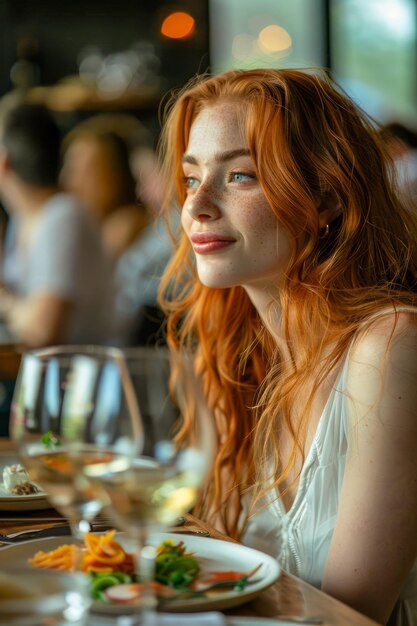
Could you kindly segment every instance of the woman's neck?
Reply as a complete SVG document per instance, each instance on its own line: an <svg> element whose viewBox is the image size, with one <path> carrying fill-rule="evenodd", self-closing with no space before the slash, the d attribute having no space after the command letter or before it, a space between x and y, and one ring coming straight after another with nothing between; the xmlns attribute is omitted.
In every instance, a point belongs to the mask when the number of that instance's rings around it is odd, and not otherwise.
<svg viewBox="0 0 417 626"><path fill-rule="evenodd" d="M282 311L278 292L274 293L263 287L249 285L244 287L247 294L253 305L257 311L265 327L272 337L283 355L289 354L286 340L282 337Z"/></svg>

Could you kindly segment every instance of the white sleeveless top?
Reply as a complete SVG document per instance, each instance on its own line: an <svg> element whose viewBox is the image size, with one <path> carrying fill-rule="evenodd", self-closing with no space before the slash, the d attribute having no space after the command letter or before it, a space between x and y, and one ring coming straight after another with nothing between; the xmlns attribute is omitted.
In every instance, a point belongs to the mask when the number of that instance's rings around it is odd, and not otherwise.
<svg viewBox="0 0 417 626"><path fill-rule="evenodd" d="M267 553L277 559L284 570L315 586L320 588L332 536L335 526L340 494L344 473L347 448L347 413L345 388L347 379L349 356L349 351L319 421L315 436L301 473L295 498L288 513L279 498L275 498L276 492L270 494L268 506L251 517L242 539L243 543ZM417 626L417 560L402 591L397 609L396 620L390 623L400 626Z"/></svg>

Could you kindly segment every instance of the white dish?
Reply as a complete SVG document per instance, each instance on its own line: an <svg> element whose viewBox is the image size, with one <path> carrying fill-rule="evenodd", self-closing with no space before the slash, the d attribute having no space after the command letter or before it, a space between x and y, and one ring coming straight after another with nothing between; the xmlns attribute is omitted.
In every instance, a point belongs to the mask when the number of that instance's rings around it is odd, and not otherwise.
<svg viewBox="0 0 417 626"><path fill-rule="evenodd" d="M36 510L40 510L52 508L52 506L47 499L45 492L41 490L36 494L18 495L12 494L5 489L2 479L0 481L0 511ZM3 473L3 468L7 465L15 464L19 462L15 456L5 455L1 454L0 457L0 478Z"/></svg>
<svg viewBox="0 0 417 626"><path fill-rule="evenodd" d="M226 621L227 626L294 626L294 622L288 622L281 619L277 620L272 617L233 617L227 616Z"/></svg>
<svg viewBox="0 0 417 626"><path fill-rule="evenodd" d="M228 591L207 597L166 602L164 609L170 612L191 612L205 610L220 610L240 605L246 603L275 582L281 573L280 567L275 559L259 551L235 543L208 538L182 534L168 533L160 533L151 536L149 544L157 546L164 540L171 538L176 541L183 540L188 551L194 552L200 562L202 571L228 570L249 571L261 563L261 567L255 578L256 582L249 585L241 591ZM50 551L63 544L72 542L72 537L63 537L33 540L5 547L0 550L0 568L5 567L12 562L17 567L27 565L27 561L39 550ZM123 614L135 612L135 607L131 605L113 605L95 602L91 610L104 614ZM127 547L126 539L121 533L117 539Z"/></svg>
<svg viewBox="0 0 417 626"><path fill-rule="evenodd" d="M40 510L52 508L52 506L46 497L46 495L42 490L35 494L21 495L17 495L11 494L5 490L2 482L0 482L0 511L9 511L32 510Z"/></svg>
<svg viewBox="0 0 417 626"><path fill-rule="evenodd" d="M282 620L276 620L273 618L251 617L233 616L225 616L225 622L226 626L295 626L296 623ZM109 621L109 618L98 615L90 615L89 626L112 626L112 625L116 626L116 621ZM197 616L195 619L195 624L197 624Z"/></svg>

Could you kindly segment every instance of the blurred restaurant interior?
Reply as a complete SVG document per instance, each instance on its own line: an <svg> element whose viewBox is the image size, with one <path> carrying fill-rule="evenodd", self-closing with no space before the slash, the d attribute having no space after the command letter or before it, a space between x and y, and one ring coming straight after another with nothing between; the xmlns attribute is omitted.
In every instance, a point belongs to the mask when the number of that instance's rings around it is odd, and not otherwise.
<svg viewBox="0 0 417 626"><path fill-rule="evenodd" d="M97 111L122 110L132 112L158 132L157 112L161 97L172 89L180 87L194 74L208 70L216 72L232 67L274 66L279 67L324 66L330 68L334 78L379 122L398 118L412 125L416 122L417 78L417 0L272 0L181 0L176 2L139 0L62 0L58 3L51 0L0 0L1 53L0 58L0 96L13 89L30 89L32 99L45 102L58 114L63 125L69 127L81 118Z"/></svg>
<svg viewBox="0 0 417 626"><path fill-rule="evenodd" d="M3 469L17 474L27 462L42 492L0 490L0 548L23 548L3 557L4 574L18 554L17 566L65 569L50 556L65 548L73 572L83 563L93 583L102 572L117 588L113 598L102 585L91 602L100 624L179 624L204 623L192 612L210 610L204 624L236 625L286 622L340 626L377 624L378 605L396 604L387 626L412 626L417 609L415 417L416 360L404 343L416 344L417 253L411 213L417 210L417 0L0 0L0 459L12 458ZM370 118L369 128L349 113L350 104L324 82L290 72L243 80L210 108L196 90L174 110L167 142L159 139L170 99L198 74L217 74L233 69L290 68L325 72ZM80 531L103 508L104 528L123 528L128 545L142 545L136 571L110 532L96 540L92 525L84 547L61 545L57 522L91 506L92 514L71 525ZM174 377L152 359L150 385L133 356L137 347L167 347L176 355ZM25 587L19 575L15 605L48 607L60 601L57 594L44 599ZM170 528L189 537L149 548L145 530ZM203 541L231 538L202 553L202 584L189 576ZM269 553L282 578L254 603L259 590L275 584L274 569L253 547ZM48 500L38 518L37 506L15 504L22 497ZM254 556L239 564L234 555L246 542ZM46 539L57 550L34 553L38 537ZM156 366L169 382L169 391L155 387ZM80 623L77 612L66 609L65 623ZM155 554L168 586L156 581ZM175 588L171 551L180 564ZM8 600L9 586L0 580L0 598ZM153 619L155 606L173 619ZM41 528L45 535L16 535ZM50 613L42 624L59 624ZM125 556L133 574L126 579Z"/></svg>
<svg viewBox="0 0 417 626"><path fill-rule="evenodd" d="M248 0L68 0L0 0L0 106L17 95L32 103L42 104L51 112L64 138L76 127L93 118L100 124L109 123L107 131L114 133L117 124L121 124L123 139L136 133L136 122L147 136L141 139L147 169L133 175L146 180L156 172L148 154L157 146L163 106L170 94L181 87L194 75L206 72L216 73L232 68L275 67L313 68L324 67L350 96L381 125L397 122L417 132L417 0ZM123 244L127 250L117 265L118 299L123 315L134 321L125 344L142 345L160 328L162 322L156 302L155 274L161 272L167 260L167 246L143 228L148 235L133 241L133 229ZM9 341L7 334L0 366L0 411L7 413L20 355L5 348ZM153 205L153 218L157 213L161 186L156 178L137 196L143 204ZM3 246L10 216L0 194L1 220L0 240ZM87 155L76 151L73 160L87 179ZM92 174L89 187L102 188L112 177L104 174L98 183ZM148 222L136 211L135 226L139 231ZM144 168L141 151L138 159L139 167ZM144 295L149 282L149 295L147 301ZM80 200L89 199L87 190ZM135 212L123 211L121 217Z"/></svg>

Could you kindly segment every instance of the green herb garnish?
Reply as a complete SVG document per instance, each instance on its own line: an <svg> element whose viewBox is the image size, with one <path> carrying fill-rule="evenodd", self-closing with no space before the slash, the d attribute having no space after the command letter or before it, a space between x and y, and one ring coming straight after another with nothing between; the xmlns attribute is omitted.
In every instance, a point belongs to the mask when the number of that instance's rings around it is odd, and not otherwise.
<svg viewBox="0 0 417 626"><path fill-rule="evenodd" d="M59 440L57 436L51 431L47 432L41 436L41 443L47 447L50 448L57 447L61 445Z"/></svg>
<svg viewBox="0 0 417 626"><path fill-rule="evenodd" d="M109 603L109 600L104 592L107 588L115 585L131 583L134 581L133 577L125 573L121 572L104 573L90 572L91 586L91 594L94 600L97 600Z"/></svg>
<svg viewBox="0 0 417 626"><path fill-rule="evenodd" d="M185 546L182 541L176 544L168 539L159 546L155 564L156 570L155 579L161 583L177 589L183 589L189 587L196 578L200 570L200 566L197 560L192 553L186 553Z"/></svg>

